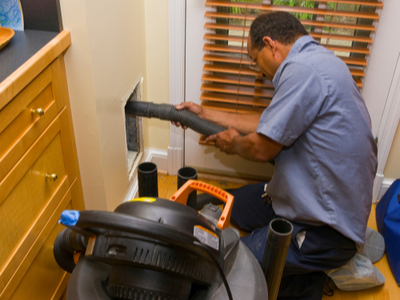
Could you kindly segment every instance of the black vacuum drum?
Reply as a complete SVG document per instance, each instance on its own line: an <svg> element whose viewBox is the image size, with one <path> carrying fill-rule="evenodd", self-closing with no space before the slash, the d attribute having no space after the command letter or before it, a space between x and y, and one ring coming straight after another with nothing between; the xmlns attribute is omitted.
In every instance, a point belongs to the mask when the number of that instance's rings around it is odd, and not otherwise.
<svg viewBox="0 0 400 300"><path fill-rule="evenodd" d="M131 200L118 206L114 212L98 211L64 211L59 222L68 227L57 237L54 247L54 254L59 266L71 273L67 291L67 300L115 299L182 300L207 300L240 299L257 300L268 299L268 290L264 274L258 262L246 246L240 240L238 231L229 226L233 197L225 191L205 183L189 180L168 200L155 197L144 197ZM225 202L224 211L210 203L199 212L185 205L189 194L195 190L203 191Z"/></svg>

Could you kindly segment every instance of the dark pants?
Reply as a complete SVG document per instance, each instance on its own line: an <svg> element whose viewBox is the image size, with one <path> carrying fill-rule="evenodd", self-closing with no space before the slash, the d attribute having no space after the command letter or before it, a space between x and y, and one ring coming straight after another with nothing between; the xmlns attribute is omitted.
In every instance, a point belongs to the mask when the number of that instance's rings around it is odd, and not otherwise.
<svg viewBox="0 0 400 300"><path fill-rule="evenodd" d="M355 243L329 226L313 226L302 224L298 222L290 220L294 228L291 243L289 247L286 261L279 292L278 299L303 299L314 300L321 299L323 295L323 289L326 277L324 270L334 269L342 266L355 255L356 251ZM270 221L277 217L271 205L262 196L264 193L264 183L249 185L230 192L235 198L231 218L232 223L243 230L251 232L249 235L241 238L242 242L250 249L260 263L261 263L265 247L267 234ZM300 248L297 241L296 236L301 231L306 231L305 238Z"/></svg>

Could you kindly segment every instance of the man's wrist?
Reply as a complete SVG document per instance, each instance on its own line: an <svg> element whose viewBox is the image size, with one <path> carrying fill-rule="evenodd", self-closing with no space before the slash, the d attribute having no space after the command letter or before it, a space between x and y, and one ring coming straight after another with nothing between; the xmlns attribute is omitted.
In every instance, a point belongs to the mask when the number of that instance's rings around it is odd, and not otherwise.
<svg viewBox="0 0 400 300"><path fill-rule="evenodd" d="M238 149L239 151L240 139L243 137L239 135L238 135L232 138L232 150L236 153L234 154L239 154Z"/></svg>

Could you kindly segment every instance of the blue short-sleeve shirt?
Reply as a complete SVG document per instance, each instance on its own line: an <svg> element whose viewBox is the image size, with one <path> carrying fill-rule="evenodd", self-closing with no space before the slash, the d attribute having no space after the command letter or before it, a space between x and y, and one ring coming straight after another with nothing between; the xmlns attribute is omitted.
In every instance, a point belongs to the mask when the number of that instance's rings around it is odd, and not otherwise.
<svg viewBox="0 0 400 300"><path fill-rule="evenodd" d="M256 131L284 145L282 150L275 160L275 172L267 188L268 195L274 199L272 204L276 214L290 220L302 222L317 226L327 224L356 242L359 252L364 244L366 226L371 207L373 181L376 169L376 145L371 132L370 118L363 99L345 63L332 52L321 46L311 36L303 36L296 41L287 57L278 69L273 79L275 91L270 105L263 113Z"/></svg>

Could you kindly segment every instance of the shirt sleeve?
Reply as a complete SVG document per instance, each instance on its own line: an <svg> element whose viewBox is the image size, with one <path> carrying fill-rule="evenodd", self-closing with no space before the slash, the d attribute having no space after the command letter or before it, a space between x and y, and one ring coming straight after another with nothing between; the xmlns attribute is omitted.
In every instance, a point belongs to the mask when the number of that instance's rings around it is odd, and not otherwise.
<svg viewBox="0 0 400 300"><path fill-rule="evenodd" d="M257 132L264 135L285 146L289 146L304 133L317 117L324 103L328 96L327 90L323 78L319 75L309 66L297 63L288 63L280 73L280 78L278 78L273 98L268 108L264 110L257 128Z"/></svg>

